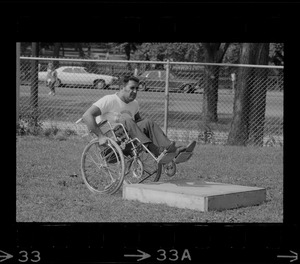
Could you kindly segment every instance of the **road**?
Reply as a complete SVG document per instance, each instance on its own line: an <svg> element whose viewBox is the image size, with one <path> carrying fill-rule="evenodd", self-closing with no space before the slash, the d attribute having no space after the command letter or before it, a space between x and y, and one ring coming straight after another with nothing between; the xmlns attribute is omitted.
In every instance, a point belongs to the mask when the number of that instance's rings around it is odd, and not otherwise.
<svg viewBox="0 0 300 264"><path fill-rule="evenodd" d="M90 89L68 88L56 88L56 96L54 97L48 95L49 90L45 86L41 85L39 87L39 98L40 104L46 102L50 105L52 103L55 108L58 104L67 108L73 107L77 108L82 105L86 106L91 104L106 94L116 93L116 90L100 90ZM202 112L203 98L202 94L169 93L169 111L172 112L188 114L198 114ZM165 94L162 92L146 92L140 91L137 98L140 104L141 109L145 112L156 113L164 113L165 105ZM267 92L266 109L266 116L271 117L279 117L283 118L283 93L277 92ZM229 90L220 90L218 100L218 114L233 114L233 93ZM20 99L29 100L30 90L30 86L26 86L22 85L20 88Z"/></svg>

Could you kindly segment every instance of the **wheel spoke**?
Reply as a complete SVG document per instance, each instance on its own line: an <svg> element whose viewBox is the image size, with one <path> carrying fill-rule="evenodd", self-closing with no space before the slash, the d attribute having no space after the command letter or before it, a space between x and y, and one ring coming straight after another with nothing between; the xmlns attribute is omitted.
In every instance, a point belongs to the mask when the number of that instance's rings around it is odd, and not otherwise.
<svg viewBox="0 0 300 264"><path fill-rule="evenodd" d="M99 193L107 193L112 194L116 192L120 187L123 181L125 168L124 167L124 159L122 151L118 145L112 139L108 139L108 144L105 146L99 145L98 141L94 140L86 147L82 156L82 161L81 168L84 181L87 186L92 192Z"/></svg>
<svg viewBox="0 0 300 264"><path fill-rule="evenodd" d="M101 151L100 146L98 151L98 147L96 146L94 151L95 157L96 155L99 160L103 160L103 158L101 154Z"/></svg>
<svg viewBox="0 0 300 264"><path fill-rule="evenodd" d="M111 175L115 175L115 174L119 175L119 171L116 167L115 169L111 167L106 166L105 168L106 172L108 172L109 175L112 181L113 181L117 180Z"/></svg>
<svg viewBox="0 0 300 264"><path fill-rule="evenodd" d="M91 160L100 170L103 166L99 163L98 163L93 159L92 155L89 154L89 155L86 156L89 158L90 162Z"/></svg>

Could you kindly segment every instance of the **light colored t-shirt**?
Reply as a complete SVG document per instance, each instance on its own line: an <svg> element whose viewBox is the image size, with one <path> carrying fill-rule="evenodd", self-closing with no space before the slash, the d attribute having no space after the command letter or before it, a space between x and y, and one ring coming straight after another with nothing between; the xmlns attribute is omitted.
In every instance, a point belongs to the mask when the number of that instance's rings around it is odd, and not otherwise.
<svg viewBox="0 0 300 264"><path fill-rule="evenodd" d="M55 70L47 69L47 78L46 76L47 82L55 82L56 80L57 74Z"/></svg>
<svg viewBox="0 0 300 264"><path fill-rule="evenodd" d="M107 95L103 97L93 104L99 108L101 112L101 116L96 117L96 122L98 123L104 120L108 120L109 122L114 123L120 122L122 118L127 117L131 117L134 121L134 116L138 113L139 109L139 106L137 101L135 100L127 104L120 99L117 94L110 94L112 95Z"/></svg>

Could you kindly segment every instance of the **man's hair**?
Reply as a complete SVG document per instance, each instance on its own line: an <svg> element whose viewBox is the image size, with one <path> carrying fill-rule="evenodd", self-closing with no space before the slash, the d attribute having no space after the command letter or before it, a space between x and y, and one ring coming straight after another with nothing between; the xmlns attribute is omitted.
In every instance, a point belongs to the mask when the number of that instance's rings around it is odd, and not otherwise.
<svg viewBox="0 0 300 264"><path fill-rule="evenodd" d="M124 76L123 79L123 84L125 85L130 81L134 81L138 83L139 83L139 79L136 77L132 75L130 76Z"/></svg>

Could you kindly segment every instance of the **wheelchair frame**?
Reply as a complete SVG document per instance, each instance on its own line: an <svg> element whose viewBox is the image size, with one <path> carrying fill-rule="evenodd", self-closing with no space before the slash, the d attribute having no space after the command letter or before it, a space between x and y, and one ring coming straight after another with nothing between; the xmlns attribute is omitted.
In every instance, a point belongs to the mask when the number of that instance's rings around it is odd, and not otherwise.
<svg viewBox="0 0 300 264"><path fill-rule="evenodd" d="M176 164L173 159L175 158L175 153L169 153L165 156L166 150L160 154L157 158L153 155L149 149L136 138L131 139L122 123L116 123L113 125L108 121L106 120L99 123L97 127L101 128L107 123L109 127L108 131L101 130L107 138L107 146L100 146L98 139L94 137L87 145L82 153L81 162L81 173L84 181L89 190L94 193L103 194L114 194L119 190L123 183L126 184L143 183L151 177L153 176L152 182L156 182L159 181L162 172L171 177L176 173ZM112 164L118 164L121 166L113 176L112 173L115 169ZM101 174L105 174L106 177L109 176L107 181L101 180ZM88 163L90 160L96 167L95 169L91 169ZM91 148L96 148L93 154L89 154ZM109 151L100 149L106 147L112 150ZM77 123L81 122L82 118L75 122ZM107 136L110 132L112 136ZM94 160L98 158L98 163ZM113 157L112 161L108 160ZM145 160L142 156L146 156ZM92 180L88 178L92 178L96 178ZM147 161L147 166L144 165ZM106 155L108 151L110 153Z"/></svg>

